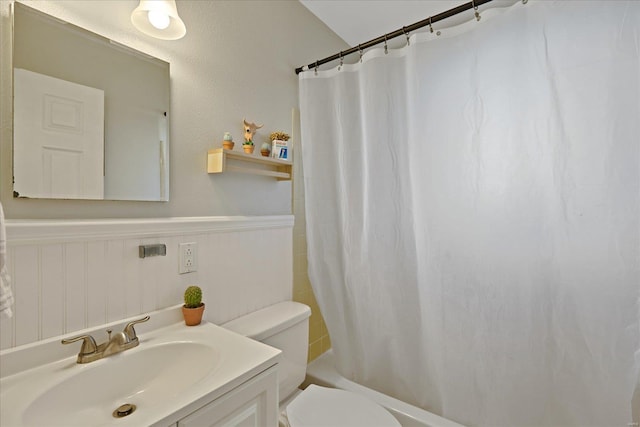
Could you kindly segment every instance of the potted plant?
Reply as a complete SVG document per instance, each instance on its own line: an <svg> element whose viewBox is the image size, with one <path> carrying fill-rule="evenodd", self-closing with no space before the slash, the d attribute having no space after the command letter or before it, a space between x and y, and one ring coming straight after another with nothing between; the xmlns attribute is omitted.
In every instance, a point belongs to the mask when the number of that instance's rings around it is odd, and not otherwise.
<svg viewBox="0 0 640 427"><path fill-rule="evenodd" d="M268 157L270 155L271 149L271 144L267 142L264 142L261 147L261 149L260 151L262 156Z"/></svg>
<svg viewBox="0 0 640 427"><path fill-rule="evenodd" d="M201 322L205 305L202 301L202 291L200 287L193 285L187 287L184 294L184 303L182 310L186 326L194 326L200 324Z"/></svg>
<svg viewBox="0 0 640 427"><path fill-rule="evenodd" d="M232 136L229 132L225 132L223 139L223 148L225 149L232 150L234 146L234 142L233 141Z"/></svg>
<svg viewBox="0 0 640 427"><path fill-rule="evenodd" d="M287 133L281 131L271 132L270 137L271 141L279 140L283 141L287 141L291 138L290 137Z"/></svg>
<svg viewBox="0 0 640 427"><path fill-rule="evenodd" d="M254 145L252 141L253 140L248 140L243 143L243 148L244 152L248 154L252 154L254 150Z"/></svg>
<svg viewBox="0 0 640 427"><path fill-rule="evenodd" d="M291 137L286 133L281 131L271 132L270 137L272 144L271 154L273 158L288 159L290 158L288 141Z"/></svg>

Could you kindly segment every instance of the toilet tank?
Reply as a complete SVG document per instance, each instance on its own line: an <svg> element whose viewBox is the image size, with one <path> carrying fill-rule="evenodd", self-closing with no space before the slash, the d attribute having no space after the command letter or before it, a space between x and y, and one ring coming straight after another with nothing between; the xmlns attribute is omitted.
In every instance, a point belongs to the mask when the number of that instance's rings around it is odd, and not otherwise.
<svg viewBox="0 0 640 427"><path fill-rule="evenodd" d="M284 301L240 317L222 325L222 327L279 349L282 351L282 355L278 373L279 383L279 398L281 402L295 391L304 380L306 371L308 350L309 317L311 313L310 308L303 304L291 301Z"/></svg>

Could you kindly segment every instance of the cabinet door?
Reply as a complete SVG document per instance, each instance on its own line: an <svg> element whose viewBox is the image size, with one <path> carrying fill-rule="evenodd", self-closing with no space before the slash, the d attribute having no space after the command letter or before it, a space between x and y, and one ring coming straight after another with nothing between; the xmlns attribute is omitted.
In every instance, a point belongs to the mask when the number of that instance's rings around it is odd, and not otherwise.
<svg viewBox="0 0 640 427"><path fill-rule="evenodd" d="M201 408L178 422L178 427L200 427L204 426L211 427L274 427L278 426L278 394L277 371L274 367L255 377L216 400Z"/></svg>

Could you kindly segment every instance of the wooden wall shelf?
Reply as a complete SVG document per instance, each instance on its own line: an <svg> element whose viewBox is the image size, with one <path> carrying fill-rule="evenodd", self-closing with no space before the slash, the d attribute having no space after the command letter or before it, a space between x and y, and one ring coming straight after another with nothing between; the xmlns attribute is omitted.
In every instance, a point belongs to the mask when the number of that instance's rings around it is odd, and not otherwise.
<svg viewBox="0 0 640 427"><path fill-rule="evenodd" d="M277 159L238 152L220 148L208 150L208 173L223 173L227 171L231 171L264 176L274 177L278 180L292 180L292 161Z"/></svg>

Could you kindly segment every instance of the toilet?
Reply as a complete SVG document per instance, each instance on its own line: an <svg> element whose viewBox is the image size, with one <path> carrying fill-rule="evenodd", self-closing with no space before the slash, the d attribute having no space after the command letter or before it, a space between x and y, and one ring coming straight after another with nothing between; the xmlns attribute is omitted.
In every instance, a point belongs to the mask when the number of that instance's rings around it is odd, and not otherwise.
<svg viewBox="0 0 640 427"><path fill-rule="evenodd" d="M280 425L294 427L371 427L375 426L386 427L402 427L397 419L381 406L363 396L348 391L323 387L311 384L302 392L298 388L305 378L308 350L308 324L311 311L308 306L296 302L285 301L248 314L222 325L225 328L281 350L282 356L278 372L281 409Z"/></svg>

